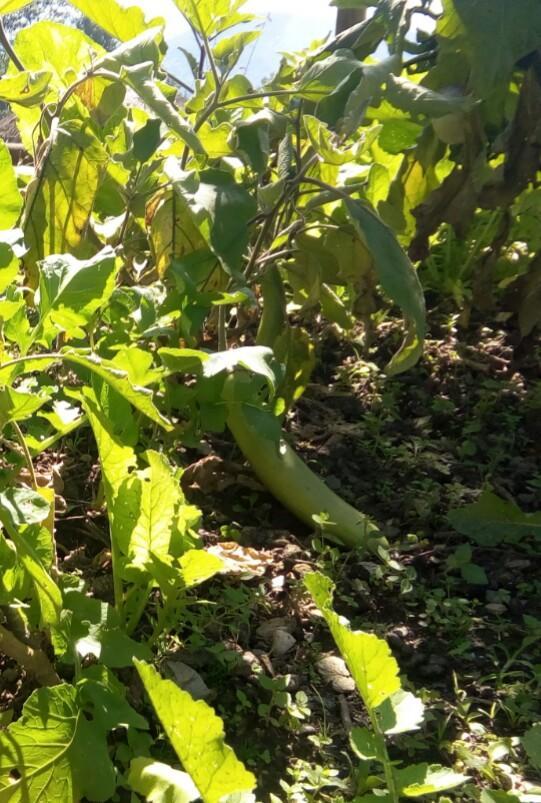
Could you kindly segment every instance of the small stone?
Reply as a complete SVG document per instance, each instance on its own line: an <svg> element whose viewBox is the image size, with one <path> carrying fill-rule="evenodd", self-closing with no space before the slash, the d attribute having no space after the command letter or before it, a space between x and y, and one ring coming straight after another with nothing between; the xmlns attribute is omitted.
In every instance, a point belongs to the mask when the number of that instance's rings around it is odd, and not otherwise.
<svg viewBox="0 0 541 803"><path fill-rule="evenodd" d="M283 617L276 617L265 622L258 627L256 631L257 636L267 643L272 643L274 638L274 634L276 630L283 630L288 633L292 633L295 627L294 620Z"/></svg>
<svg viewBox="0 0 541 803"><path fill-rule="evenodd" d="M296 645L296 638L286 630L281 628L279 628L274 631L272 643L271 652L274 656L279 657L283 656L288 652Z"/></svg>
<svg viewBox="0 0 541 803"><path fill-rule="evenodd" d="M316 664L316 669L325 681L331 685L334 690L340 693L347 693L352 692L355 688L355 683L349 672L343 659L333 655L328 655L321 658Z"/></svg>
<svg viewBox="0 0 541 803"><path fill-rule="evenodd" d="M489 612L497 616L504 614L506 611L506 606L501 603L489 603L485 605L485 609Z"/></svg>
<svg viewBox="0 0 541 803"><path fill-rule="evenodd" d="M212 692L198 672L184 662L169 660L165 662L165 666L173 681L182 689L188 692L196 700L202 699L203 700L208 699Z"/></svg>

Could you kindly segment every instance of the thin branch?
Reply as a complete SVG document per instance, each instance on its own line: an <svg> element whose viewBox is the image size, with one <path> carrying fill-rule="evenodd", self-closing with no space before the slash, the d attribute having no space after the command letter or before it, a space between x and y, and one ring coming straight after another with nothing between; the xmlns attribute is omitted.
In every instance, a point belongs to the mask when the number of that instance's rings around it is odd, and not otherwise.
<svg viewBox="0 0 541 803"><path fill-rule="evenodd" d="M179 86L191 95L193 95L195 90L183 81L165 69L165 73L168 78Z"/></svg>
<svg viewBox="0 0 541 803"><path fill-rule="evenodd" d="M16 68L20 71L25 71L25 68L23 64L20 60L15 51L9 40L6 32L4 26L2 17L0 17L0 42L4 48L10 59L14 64Z"/></svg>

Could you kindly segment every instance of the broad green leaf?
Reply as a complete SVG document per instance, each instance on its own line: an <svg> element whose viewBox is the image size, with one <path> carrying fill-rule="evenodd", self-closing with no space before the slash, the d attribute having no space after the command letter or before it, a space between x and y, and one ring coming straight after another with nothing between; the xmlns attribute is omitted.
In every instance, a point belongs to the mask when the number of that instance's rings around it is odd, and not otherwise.
<svg viewBox="0 0 541 803"><path fill-rule="evenodd" d="M231 143L233 132L233 126L228 122L224 122L214 127L210 123L206 123L199 129L198 136L207 155L210 159L217 159L232 155L236 152Z"/></svg>
<svg viewBox="0 0 541 803"><path fill-rule="evenodd" d="M323 160L329 164L337 165L341 165L345 164L352 159L352 155L351 151L340 147L333 142L333 135L328 126L317 118L311 115L303 115L303 123L313 148Z"/></svg>
<svg viewBox="0 0 541 803"><path fill-rule="evenodd" d="M428 794L432 794L454 788L468 780L467 776L455 772L450 769L436 765L421 764L410 766L404 769L395 769L394 773L397 786L400 794L406 797L416 797Z"/></svg>
<svg viewBox="0 0 541 803"><path fill-rule="evenodd" d="M38 281L37 262L50 255L69 253L72 257L83 258L98 250L93 244L88 225L98 187L108 158L103 146L94 133L89 121L67 120L57 129L39 174L28 187L23 225L28 251L24 259L30 285L36 288Z"/></svg>
<svg viewBox="0 0 541 803"><path fill-rule="evenodd" d="M362 760L376 760L381 762L385 759L382 753L380 741L374 733L363 727L355 727L351 730L350 737L350 744L355 754Z"/></svg>
<svg viewBox="0 0 541 803"><path fill-rule="evenodd" d="M246 252L249 240L249 223L256 213L257 209L255 201L250 193L242 186L236 183L233 176L225 171L214 169L205 170L200 173L197 181L192 174L182 174L174 161L168 160L166 171L173 182L177 191L192 210L193 218L197 225L202 236L219 259L228 273L239 276L242 265L242 259Z"/></svg>
<svg viewBox="0 0 541 803"><path fill-rule="evenodd" d="M405 112L415 115L422 115L433 118L441 117L450 114L469 112L474 106L475 102L471 97L449 93L437 92L400 76L392 75L388 78L386 97L393 106Z"/></svg>
<svg viewBox="0 0 541 803"><path fill-rule="evenodd" d="M100 664L93 664L81 671L77 686L81 703L86 709L91 708L95 720L104 731L112 730L116 728L136 728L140 730L148 730L149 726L147 720L133 709L126 699L127 689L108 668Z"/></svg>
<svg viewBox="0 0 541 803"><path fill-rule="evenodd" d="M179 560L179 564L181 572L182 580L186 588L190 588L199 585L212 577L224 568L224 564L222 560L216 556L209 553L202 549L191 549L184 553Z"/></svg>
<svg viewBox="0 0 541 803"><path fill-rule="evenodd" d="M393 358L387 367L387 372L393 374L406 370L416 363L422 352L426 326L425 319L425 307L423 291L416 272L408 257L399 244L393 232L371 209L359 202L349 200L344 202L349 216L372 256L375 269L382 287L389 297L400 306L405 316L409 329L408 334L399 351Z"/></svg>
<svg viewBox="0 0 541 803"><path fill-rule="evenodd" d="M132 384L129 379L128 371L120 368L111 360L102 359L97 354L83 350L78 351L67 347L62 352L51 355L43 355L43 358L30 357L19 361L15 364L0 366L0 383L10 382L16 377L22 374L46 369L60 360L72 363L89 371L104 381L124 399L149 418L166 430L170 431L174 427L168 420L164 418L154 404L152 399L153 395L149 389Z"/></svg>
<svg viewBox="0 0 541 803"><path fill-rule="evenodd" d="M148 659L150 655L149 649L144 645L133 640L124 633L118 612L107 603L88 596L74 589L68 589L64 594L63 603L64 609L71 612L67 631L69 644L82 659L92 656L105 666L112 668L121 668L131 666L133 658ZM71 661L73 656L68 654L64 659Z"/></svg>
<svg viewBox="0 0 541 803"><path fill-rule="evenodd" d="M134 385L130 382L127 371L119 369L113 361L102 359L95 353L65 349L58 357L88 370L102 379L127 401L151 420L160 425L164 430L171 431L173 426L159 411L154 404L152 391L146 388Z"/></svg>
<svg viewBox="0 0 541 803"><path fill-rule="evenodd" d="M229 37L224 37L220 39L213 49L213 54L217 64L222 72L228 72L232 70L247 46L259 38L262 32L258 30L242 31Z"/></svg>
<svg viewBox="0 0 541 803"><path fill-rule="evenodd" d="M96 311L108 301L114 289L116 277L121 265L112 248L108 246L87 260L79 260L69 254L48 257L39 264L39 286L37 301L40 317L38 328L38 335L44 334L49 341L61 331L78 336L85 336L80 327L88 324ZM47 332L47 328L52 329L52 334Z"/></svg>
<svg viewBox="0 0 541 803"><path fill-rule="evenodd" d="M201 350L184 348L183 349L171 348L160 348L158 353L168 373L201 373L203 364L210 358L210 354Z"/></svg>
<svg viewBox="0 0 541 803"><path fill-rule="evenodd" d="M387 698L376 710L376 715L380 724L381 730L385 733L391 735L416 730L424 720L424 705L421 700L411 693L400 689Z"/></svg>
<svg viewBox="0 0 541 803"><path fill-rule="evenodd" d="M33 582L40 608L40 620L43 627L59 628L61 622L62 602L62 596L59 588L50 575L34 546L36 529L40 529L47 533L48 531L38 525L29 525L22 530L14 529L8 529L9 535L15 545L18 559ZM4 512L0 504L0 519Z"/></svg>
<svg viewBox="0 0 541 803"><path fill-rule="evenodd" d="M21 719L0 734L0 801L12 803L23 803L30 800L56 800L71 803L76 800L76 784L70 760L70 749L75 738L79 719L82 715L77 706L75 688L64 684L50 689L41 689L33 693L25 704ZM14 782L10 774L15 770L21 776Z"/></svg>
<svg viewBox="0 0 541 803"><path fill-rule="evenodd" d="M25 803L29 801L61 801L65 803L75 803L84 797L94 801L110 801L116 787L116 777L109 755L104 732L85 717L79 704L77 691L73 686L63 684L50 688L43 688L33 693L25 704L21 718L0 734L0 802ZM99 772L88 772L88 758L90 754ZM19 776L13 780L14 771Z"/></svg>
<svg viewBox="0 0 541 803"><path fill-rule="evenodd" d="M513 793L500 790L486 790L486 789L481 792L480 803L520 803L520 798Z"/></svg>
<svg viewBox="0 0 541 803"><path fill-rule="evenodd" d="M52 76L51 85L56 89L67 89L74 77L90 67L96 58L105 52L103 48L80 30L60 23L49 21L41 21L18 31L14 43L14 48L28 71L33 72L48 71ZM14 77L18 74L14 68L10 68L9 75Z"/></svg>
<svg viewBox="0 0 541 803"><path fill-rule="evenodd" d="M411 120L401 119L390 119L383 121L381 131L378 138L378 145L386 152L393 155L401 154L414 146L418 140L423 130L421 126Z"/></svg>
<svg viewBox="0 0 541 803"><path fill-rule="evenodd" d="M132 385L143 387L153 384L160 381L163 375L162 370L154 367L154 361L153 354L148 351L131 344L118 350L111 362L119 369L127 372L128 378Z"/></svg>
<svg viewBox="0 0 541 803"><path fill-rule="evenodd" d="M172 0L176 6L196 31L209 37L213 37L223 31L241 23L249 22L255 18L250 14L241 13L239 10L246 4L247 0Z"/></svg>
<svg viewBox="0 0 541 803"><path fill-rule="evenodd" d="M363 64L351 55L350 51L340 50L331 55L318 61L309 68L302 78L298 88L298 95L308 101L317 102L339 88L341 84L353 76L361 77Z"/></svg>
<svg viewBox="0 0 541 803"><path fill-rule="evenodd" d="M22 207L22 197L17 185L16 175L12 165L11 155L7 147L4 142L0 140L0 186L3 188L0 196L0 229L9 229L15 225L19 217Z"/></svg>
<svg viewBox="0 0 541 803"><path fill-rule="evenodd" d="M137 130L133 137L133 156L139 162L146 162L156 151L162 141L161 126L161 121L156 118L151 118L146 121L143 127Z"/></svg>
<svg viewBox="0 0 541 803"><path fill-rule="evenodd" d="M14 285L19 271L19 258L24 254L25 250L23 242L23 233L21 229L10 229L6 231L0 231L0 293L4 293L7 288ZM12 199L4 209L4 214L8 216L12 215L14 211L13 196ZM2 313L0 313L5 321L9 320L9 317ZM8 189L10 185L9 174L7 180ZM6 298L5 303L9 303ZM8 199L10 194L8 190Z"/></svg>
<svg viewBox="0 0 541 803"><path fill-rule="evenodd" d="M393 79L393 72L399 71L401 66L400 59L397 55L393 55L376 64L363 64L362 75L357 87L350 94L345 107L343 119L340 126L341 132L344 136L349 136L357 130L363 120L368 104L376 105L384 84Z"/></svg>
<svg viewBox="0 0 541 803"><path fill-rule="evenodd" d="M332 599L333 585L330 579L319 573L305 575L304 581L307 588L325 619L333 637L355 681L357 689L367 708L371 712L400 688L399 671L398 665L385 641L372 634L351 630L349 624L332 609Z"/></svg>
<svg viewBox="0 0 541 803"><path fill-rule="evenodd" d="M136 758L131 761L128 778L128 782L132 790L143 796L148 803L191 803L199 798L199 793L190 777L187 773L174 769L168 765L149 758Z"/></svg>
<svg viewBox="0 0 541 803"><path fill-rule="evenodd" d="M122 76L128 84L139 96L145 105L175 134L196 154L205 154L204 149L197 135L190 124L182 118L178 111L167 99L154 80L153 72L150 64L144 63L131 67L126 67L122 72Z"/></svg>
<svg viewBox="0 0 541 803"><path fill-rule="evenodd" d="M0 79L0 101L11 104L14 103L25 107L39 105L44 101L49 90L49 86L52 74L46 71L32 72L23 71Z"/></svg>
<svg viewBox="0 0 541 803"><path fill-rule="evenodd" d="M265 378L272 394L275 390L276 377L269 363L273 358L272 349L264 346L248 346L210 354L202 365L203 375L207 378L211 378L222 372L232 372L236 367L241 367Z"/></svg>
<svg viewBox="0 0 541 803"><path fill-rule="evenodd" d="M46 520L49 514L49 504L43 496L31 488L23 486L18 487L12 486L0 492L0 510L3 516L7 516L11 527L17 529L25 525L38 524Z"/></svg>
<svg viewBox="0 0 541 803"><path fill-rule="evenodd" d="M41 21L18 31L14 41L14 48L28 71L36 73L46 72L50 74L49 92L44 100L55 103L72 83L76 75L82 74L91 67L96 58L106 51L79 29L50 21ZM33 153L34 131L40 120L41 108L35 105L28 107L17 104L12 107L18 119L18 125L24 146L29 153ZM77 103L83 87L76 90L73 100L68 101L67 108L73 108ZM7 76L17 80L18 72L14 64L10 64Z"/></svg>
<svg viewBox="0 0 541 803"><path fill-rule="evenodd" d="M0 431L11 421L23 421L29 418L41 408L51 398L41 393L29 393L17 391L10 387L0 387Z"/></svg>
<svg viewBox="0 0 541 803"><path fill-rule="evenodd" d="M49 516L49 504L44 496L27 487L17 487L13 486L0 493L0 517L16 550L18 560L33 581L40 607L42 625L56 628L60 623L60 616L62 608L62 598L60 590L51 577L36 547L40 540L39 533L44 530L45 541L50 543L51 537L47 530L40 526Z"/></svg>
<svg viewBox="0 0 541 803"><path fill-rule="evenodd" d="M463 60L465 55L471 66L471 82L479 97L484 97L510 79L513 68L517 61L538 48L541 41L541 17L537 0L499 0L495 3L491 0L443 0L443 12L436 29L441 52L443 57L448 53L457 53Z"/></svg>
<svg viewBox="0 0 541 803"><path fill-rule="evenodd" d="M113 0L97 3L93 0L68 0L71 4L80 10L87 17L110 34L113 38L123 41L131 40L144 31L151 25L155 25L158 21L147 22L140 6L135 4L131 5Z"/></svg>
<svg viewBox="0 0 541 803"><path fill-rule="evenodd" d="M469 537L477 543L483 546L495 546L501 543L510 542L518 542L523 538L530 536L541 540L541 513L524 513L512 502L503 499L488 491L484 491L478 501L450 512L448 518L453 527L460 533Z"/></svg>
<svg viewBox="0 0 541 803"><path fill-rule="evenodd" d="M145 454L149 467L139 472L132 480L139 483L139 510L133 510L134 525L128 539L122 541L119 545L122 551L135 566L144 567L151 559L151 554L164 561L173 552L171 545L174 535L180 505L184 502L184 496L180 488L178 472L172 467L166 457L150 449ZM126 487L123 483L119 488L118 493L120 497Z"/></svg>
<svg viewBox="0 0 541 803"><path fill-rule="evenodd" d="M254 790L255 778L236 757L232 749L225 743L223 722L203 700L196 701L170 680L163 680L152 666L135 660L136 667L163 727L184 768L193 780L204 803L218 803L228 794Z"/></svg>
<svg viewBox="0 0 541 803"><path fill-rule="evenodd" d="M521 743L528 757L530 763L536 770L541 770L541 724L538 723L528 730L521 738Z"/></svg>

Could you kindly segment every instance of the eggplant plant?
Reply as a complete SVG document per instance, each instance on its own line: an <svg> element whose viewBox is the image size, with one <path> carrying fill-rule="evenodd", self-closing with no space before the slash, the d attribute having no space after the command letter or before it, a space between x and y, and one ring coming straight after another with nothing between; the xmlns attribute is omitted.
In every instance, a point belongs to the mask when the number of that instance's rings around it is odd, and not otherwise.
<svg viewBox="0 0 541 803"><path fill-rule="evenodd" d="M488 298L487 289L518 284L520 332L526 336L539 324L539 257L521 246L538 224L539 40L537 1L445 0L439 12L427 1L379 0L366 20L334 38L311 43L303 53L285 53L278 71L262 86L254 87L239 66L242 55L261 33L243 0L173 0L193 34L193 49L185 51L187 76L168 73L163 20L116 1L69 0L118 44L109 50L77 28L43 20L19 31L12 42L2 34L10 65L0 80L0 100L14 116L25 156L12 164L13 143L0 142L0 428L3 449L0 477L0 650L39 686L27 699L19 719L0 730L0 800L106 801L123 791L163 799L250 800L256 782L226 746L217 717L159 679L149 662L182 613L195 587L225 569L198 539L199 513L180 490L176 447L228 429L263 484L298 517L345 547L377 551L384 543L376 523L338 497L297 457L284 432L288 413L305 390L317 357L317 331L327 325L349 334L364 326L366 344L390 309L404 318L403 334L388 338L394 352L385 369L391 375L410 369L422 355L426 324L418 267L436 283L458 232L467 244L452 292L456 300ZM51 471L42 456L68 436L78 437L87 430L96 441L109 528L110 589L96 596L81 576L63 571L58 561ZM348 662L371 721L371 731L357 733L357 755L383 765L387 800L450 786L458 779L438 770L396 769L386 751L389 705L397 720L413 701L399 689L398 669L379 639L351 632L333 613L325 580L311 578L309 587ZM144 738L150 724L133 706L116 672L134 663L186 773L155 760ZM204 728L192 745L182 737L183 711ZM366 643L379 655L374 690L367 678ZM194 749L218 763L213 782L194 759ZM0 16L24 9L28 0L0 0ZM432 34L412 30L417 13L430 20ZM100 773L88 773L88 753L99 763ZM113 752L112 742L124 741L124 758Z"/></svg>
<svg viewBox="0 0 541 803"><path fill-rule="evenodd" d="M4 344L7 366L14 366L9 383L57 360L113 362L128 389L134 346L149 357L139 357L150 373L138 372L137 385L154 385L162 403L158 413L149 392L121 394L157 424L189 436L227 426L265 486L306 523L323 522L322 531L348 547L377 545L377 526L329 490L296 456L280 431L284 416L309 379L314 347L302 324L318 316L345 330L368 318L376 285L404 310L406 336L387 370L404 371L420 357L424 333L424 300L415 270L393 233L371 206L365 187L379 125L360 126L368 102L379 97L389 76L401 69L399 54L368 70L369 80L355 50L311 51L298 64L289 58L269 85L256 90L235 69L245 47L259 35L257 29L229 35L230 29L255 22L238 1L228 10L212 3L177 3L193 32L197 58L187 57L193 73L190 97L178 101L175 83L163 68L163 24L148 25L134 7L127 16L117 7L108 15L86 3L74 4L122 43L109 53L81 32L55 23L39 23L17 34L12 50L17 54L0 86L0 95L15 112L23 144L36 155L33 177L27 178L23 197L8 158L4 162L6 226L15 226L6 236ZM236 397L225 374L233 372L235 345L247 349L267 346L275 376L270 393L261 395L254 382L252 396ZM211 343L224 362L214 382L199 382L194 392L159 361L163 352L183 363L183 350L212 354ZM356 79L357 90L342 96L339 87ZM243 363L251 370L259 352Z"/></svg>

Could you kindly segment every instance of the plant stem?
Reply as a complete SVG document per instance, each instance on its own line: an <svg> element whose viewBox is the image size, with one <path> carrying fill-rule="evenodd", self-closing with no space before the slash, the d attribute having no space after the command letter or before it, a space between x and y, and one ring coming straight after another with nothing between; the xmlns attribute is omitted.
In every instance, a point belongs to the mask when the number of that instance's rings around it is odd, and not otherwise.
<svg viewBox="0 0 541 803"><path fill-rule="evenodd" d="M10 59L14 64L16 68L20 71L25 71L25 68L23 64L20 60L15 51L9 40L6 32L4 26L2 17L0 15L0 42L4 48Z"/></svg>
<svg viewBox="0 0 541 803"><path fill-rule="evenodd" d="M42 650L33 648L18 639L7 629L0 624L0 651L18 663L27 673L33 677L43 686L53 686L61 683L60 679L46 655Z"/></svg>
<svg viewBox="0 0 541 803"><path fill-rule="evenodd" d="M15 420L11 420L10 424L14 430L23 452L34 490L39 493L39 488L33 464L31 455L22 432L18 424Z"/></svg>
<svg viewBox="0 0 541 803"><path fill-rule="evenodd" d="M374 711L369 709L369 713L372 727L379 744L384 771L385 778L388 790L392 803L399 803L399 795L391 761L388 752L384 734L381 729L378 719Z"/></svg>
<svg viewBox="0 0 541 803"><path fill-rule="evenodd" d="M227 345L226 320L226 305L221 304L218 309L218 347L219 351L226 351L228 346Z"/></svg>

